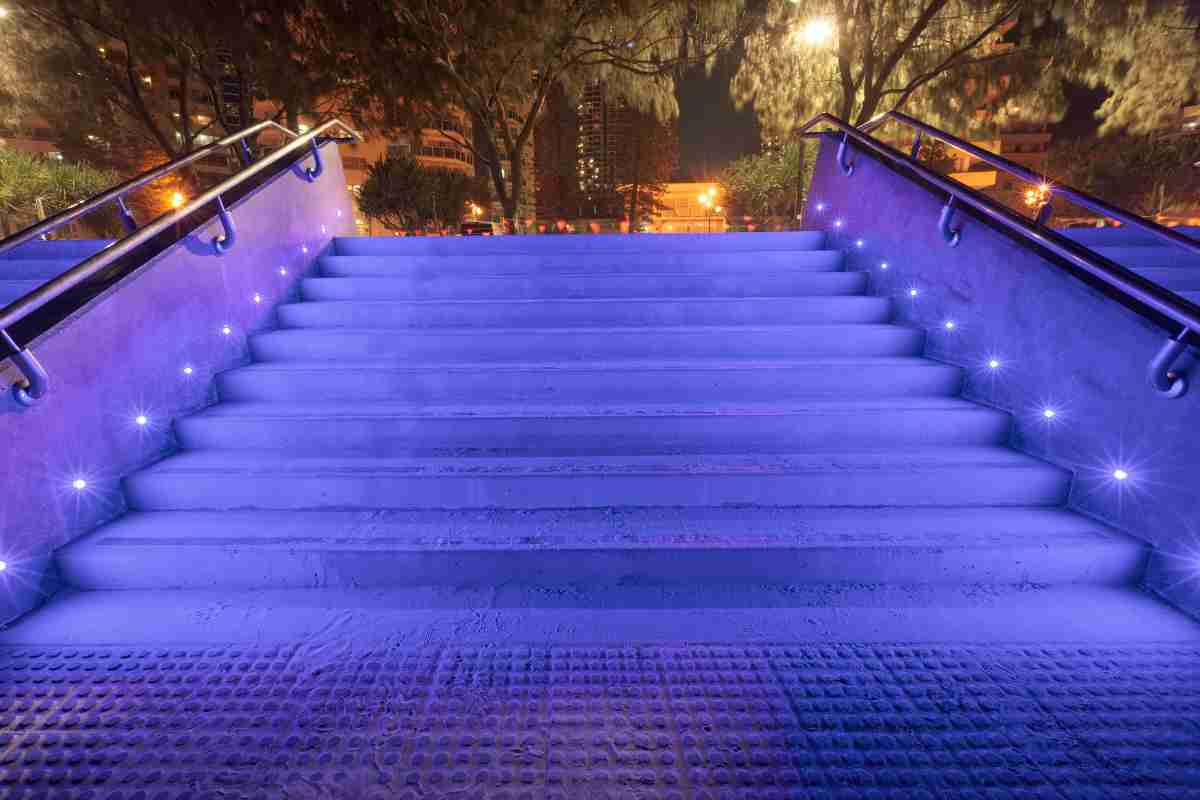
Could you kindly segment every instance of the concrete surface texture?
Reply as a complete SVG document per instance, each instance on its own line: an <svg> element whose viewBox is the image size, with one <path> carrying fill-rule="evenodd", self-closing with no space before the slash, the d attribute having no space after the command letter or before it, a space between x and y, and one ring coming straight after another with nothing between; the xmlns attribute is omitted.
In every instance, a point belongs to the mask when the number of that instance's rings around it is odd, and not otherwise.
<svg viewBox="0 0 1200 800"><path fill-rule="evenodd" d="M1074 473L1069 507L1094 516L1153 544L1147 584L1180 607L1200 614L1200 486L1194 478L1200 457L1200 381L1193 349L1176 366L1192 375L1192 390L1182 398L1170 401L1152 391L1147 382L1147 365L1170 335L1054 263L1038 250L1005 235L964 211L956 212L963 234L960 246L949 248L936 229L945 195L915 183L864 153L855 153L855 174L846 178L836 166L836 143L824 140L816 169L804 225L828 232L829 247L843 251L847 268L870 275L870 295L892 299L897 323L926 334L926 355L964 370L963 397L1009 413L1013 421L1011 445ZM1075 229L1061 233L1195 301L1200 297L1184 288L1200 273L1200 260L1129 229Z"/></svg>
<svg viewBox="0 0 1200 800"><path fill-rule="evenodd" d="M788 234L403 240L337 239L302 263L297 295L279 294L276 327L259 318L237 353L194 400L174 421L174 449L144 469L129 454L108 472L127 512L57 550L56 566L68 589L0 634L0 797L27 798L816 798L1200 798L1200 626L1142 588L1148 543L1067 507L1080 482L1071 470L1012 448L1014 415L960 396L971 370L925 357L931 334L892 321L899 299L867 295L870 275L818 231ZM171 360L141 349L131 370L173 378ZM118 288L135 302L152 270ZM82 440L115 436L115 426L82 429Z"/></svg>

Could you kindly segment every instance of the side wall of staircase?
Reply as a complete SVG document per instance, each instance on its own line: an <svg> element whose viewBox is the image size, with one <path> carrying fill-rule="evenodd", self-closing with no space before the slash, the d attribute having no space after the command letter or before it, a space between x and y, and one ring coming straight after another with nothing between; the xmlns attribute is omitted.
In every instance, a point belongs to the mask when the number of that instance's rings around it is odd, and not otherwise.
<svg viewBox="0 0 1200 800"><path fill-rule="evenodd" d="M30 346L50 374L51 392L31 409L18 406L7 391L0 399L0 474L5 478L0 504L0 558L9 564L0 598L0 624L35 606L54 578L45 574L51 551L126 510L120 479L174 449L172 419L215 401L214 375L248 359L247 333L274 326L274 306L297 294L299 283L334 237L354 233L353 211L336 145L323 146L324 173L311 185L294 169L285 171L231 207L239 238L234 250L219 257L209 243L221 231L215 220L176 243ZM82 490L73 487L76 479L87 482Z"/></svg>
<svg viewBox="0 0 1200 800"><path fill-rule="evenodd" d="M1167 337L1163 331L1028 248L960 208L955 217L963 233L958 248L949 248L936 227L945 196L903 177L863 152L854 152L854 175L844 176L836 162L837 140L824 136L805 213L804 228L826 230L829 247L844 251L847 269L869 272L873 294L894 298L897 322L927 330L927 356L965 367L964 397L1008 411L1013 415L1012 446L1075 472L1069 504L1155 545L1146 574L1147 586L1190 613L1200 614L1200 384L1194 350L1179 365L1192 375L1192 389L1182 399L1164 399L1148 386L1147 365ZM1124 482L1113 479L1117 468L1129 473Z"/></svg>

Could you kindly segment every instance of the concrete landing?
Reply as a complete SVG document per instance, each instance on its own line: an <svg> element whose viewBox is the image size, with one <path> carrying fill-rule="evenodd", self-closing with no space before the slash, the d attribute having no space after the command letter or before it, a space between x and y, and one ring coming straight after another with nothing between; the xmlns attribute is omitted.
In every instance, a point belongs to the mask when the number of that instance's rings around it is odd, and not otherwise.
<svg viewBox="0 0 1200 800"><path fill-rule="evenodd" d="M505 643L392 641L353 651L346 642L319 639L251 644L0 645L0 795L6 798L214 800L350 800L396 798L755 800L966 798L972 800L1044 798L1195 798L1200 796L1200 670L1200 643L1012 644L770 641L606 642L522 644L535 631L514 631ZM175 599L157 594L159 608Z"/></svg>

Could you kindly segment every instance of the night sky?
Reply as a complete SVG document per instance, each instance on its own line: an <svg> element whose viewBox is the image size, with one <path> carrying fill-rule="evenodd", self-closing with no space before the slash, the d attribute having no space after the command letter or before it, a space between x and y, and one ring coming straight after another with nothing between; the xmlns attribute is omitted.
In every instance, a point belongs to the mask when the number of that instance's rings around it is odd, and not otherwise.
<svg viewBox="0 0 1200 800"><path fill-rule="evenodd" d="M758 125L752 108L737 112L731 99L729 84L736 70L740 53L734 52L722 58L711 76L706 76L701 68L693 70L677 83L677 97L680 107L679 131L680 147L680 178L702 180L715 175L725 164L739 156L757 152L759 148Z"/></svg>

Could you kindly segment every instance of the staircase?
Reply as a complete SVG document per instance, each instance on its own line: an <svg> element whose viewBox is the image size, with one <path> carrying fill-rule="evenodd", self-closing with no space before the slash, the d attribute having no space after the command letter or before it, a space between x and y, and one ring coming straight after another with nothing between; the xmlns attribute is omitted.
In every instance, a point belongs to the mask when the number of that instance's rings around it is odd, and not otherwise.
<svg viewBox="0 0 1200 800"><path fill-rule="evenodd" d="M618 587L731 585L753 602L764 587L801 584L1118 587L1137 581L1144 556L1141 544L1063 509L1071 474L1006 447L1008 416L958 398L960 369L922 358L923 332L889 324L890 300L865 295L866 274L842 271L841 253L824 249L821 233L763 235L462 241L341 239L302 286L302 301L279 308L279 329L251 337L253 363L219 376L220 404L176 423L181 452L126 479L131 514L66 548L59 559L65 580L83 590L557 586Z"/></svg>
<svg viewBox="0 0 1200 800"><path fill-rule="evenodd" d="M35 289L111 244L108 240L40 240L24 244L0 256L0 308Z"/></svg>
<svg viewBox="0 0 1200 800"><path fill-rule="evenodd" d="M783 799L803 797L1196 797L1197 625L1140 590L1145 545L1064 508L1072 475L1007 447L1009 417L960 398L960 369L923 358L924 333L889 323L892 308L815 233L704 236L534 237L463 240L337 239L272 329L250 337L250 363L217 376L218 404L175 422L179 451L124 481L130 512L57 552L66 590L0 638L0 798L258 797L297 800L385 797Z"/></svg>
<svg viewBox="0 0 1200 800"><path fill-rule="evenodd" d="M1068 229L1061 232L1068 238L1091 249L1112 261L1128 268L1140 275L1200 305L1200 256L1194 255L1177 246L1171 246L1143 232L1126 227ZM1200 241L1200 228L1176 228L1178 233Z"/></svg>

